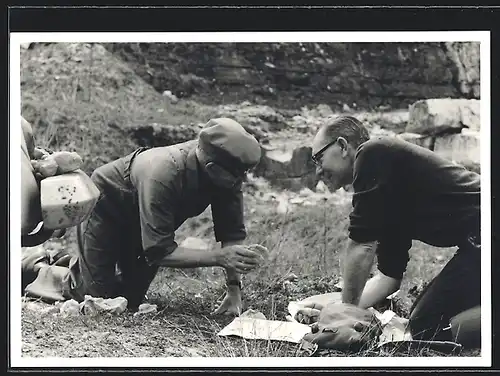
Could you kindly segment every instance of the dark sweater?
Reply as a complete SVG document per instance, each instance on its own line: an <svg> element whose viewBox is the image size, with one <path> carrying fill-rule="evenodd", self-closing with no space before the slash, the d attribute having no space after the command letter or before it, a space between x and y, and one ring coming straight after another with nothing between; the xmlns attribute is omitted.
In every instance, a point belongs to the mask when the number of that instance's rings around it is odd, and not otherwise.
<svg viewBox="0 0 500 376"><path fill-rule="evenodd" d="M399 139L378 137L361 144L356 153L353 176L354 195L352 201L353 209L350 215L349 237L358 242L378 241L377 253L379 270L386 275L396 278L401 278L405 270L409 258L408 251L411 247L413 240L419 240L431 245L439 247L461 246L469 234L478 234L480 225L480 175L467 170L463 167L445 159L429 150Z"/></svg>

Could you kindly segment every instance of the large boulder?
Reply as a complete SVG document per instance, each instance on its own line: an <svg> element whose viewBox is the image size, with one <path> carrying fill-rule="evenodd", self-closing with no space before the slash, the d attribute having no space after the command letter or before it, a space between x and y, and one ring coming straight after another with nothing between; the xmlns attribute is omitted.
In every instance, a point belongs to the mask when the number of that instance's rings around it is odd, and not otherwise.
<svg viewBox="0 0 500 376"><path fill-rule="evenodd" d="M409 107L409 120L405 131L409 133L417 133L431 135L447 133L459 133L462 128L467 128L478 131L480 127L480 101L473 99L461 99L442 98L438 99L430 99L417 101Z"/></svg>
<svg viewBox="0 0 500 376"><path fill-rule="evenodd" d="M480 136L479 132L466 130L458 134L451 134L436 138L433 151L444 157L458 163L468 167L480 164Z"/></svg>
<svg viewBox="0 0 500 376"><path fill-rule="evenodd" d="M310 147L306 146L299 146L292 149L281 148L269 149L263 148L263 153L260 163L255 167L254 172L256 176L261 176L269 180L271 184L295 191L299 191L305 187L310 189L314 189L318 182L315 171L315 166L311 159L312 151Z"/></svg>

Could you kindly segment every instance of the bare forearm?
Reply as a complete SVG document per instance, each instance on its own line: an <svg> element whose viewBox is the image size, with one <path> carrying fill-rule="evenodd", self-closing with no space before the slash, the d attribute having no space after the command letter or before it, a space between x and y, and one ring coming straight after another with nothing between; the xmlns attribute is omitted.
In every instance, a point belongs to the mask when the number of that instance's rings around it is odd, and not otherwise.
<svg viewBox="0 0 500 376"><path fill-rule="evenodd" d="M205 267L220 266L220 251L216 249L202 250L183 247L177 247L173 252L167 255L160 260L159 265L164 267L181 268L188 268Z"/></svg>
<svg viewBox="0 0 500 376"><path fill-rule="evenodd" d="M369 280L367 282L364 288L358 305L362 308L368 308L373 306L380 302L399 289L401 281L387 276L379 272L379 273Z"/></svg>
<svg viewBox="0 0 500 376"><path fill-rule="evenodd" d="M364 287L369 276L370 271L373 264L375 253L376 242L362 244L349 240L344 261L344 265L343 276L344 284L342 292L342 302L351 304L358 305Z"/></svg>
<svg viewBox="0 0 500 376"><path fill-rule="evenodd" d="M235 281L240 284L241 279L241 275L234 269L229 268L225 268L226 274L226 280L231 282ZM227 247L233 245L239 245L243 243L243 241L225 241L227 242L222 242L222 252L225 247Z"/></svg>

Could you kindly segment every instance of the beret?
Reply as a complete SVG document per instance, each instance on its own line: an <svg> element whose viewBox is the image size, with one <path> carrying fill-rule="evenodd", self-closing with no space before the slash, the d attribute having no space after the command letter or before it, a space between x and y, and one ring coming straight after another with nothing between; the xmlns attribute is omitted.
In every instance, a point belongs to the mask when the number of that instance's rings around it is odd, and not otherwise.
<svg viewBox="0 0 500 376"><path fill-rule="evenodd" d="M215 118L208 121L204 127L200 132L198 138L198 146L212 161L220 163L227 166L236 166L240 168L246 169L254 167L260 160L261 156L261 148L257 140L249 133L237 122L228 118Z"/></svg>

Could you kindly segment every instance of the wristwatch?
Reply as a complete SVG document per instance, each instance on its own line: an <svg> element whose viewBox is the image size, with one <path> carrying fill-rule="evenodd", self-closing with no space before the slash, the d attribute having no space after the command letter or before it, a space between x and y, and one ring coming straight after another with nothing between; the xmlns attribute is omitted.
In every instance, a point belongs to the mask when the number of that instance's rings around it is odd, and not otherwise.
<svg viewBox="0 0 500 376"><path fill-rule="evenodd" d="M242 289L242 285L241 281L235 280L227 280L226 282L226 286L238 286L240 290Z"/></svg>

